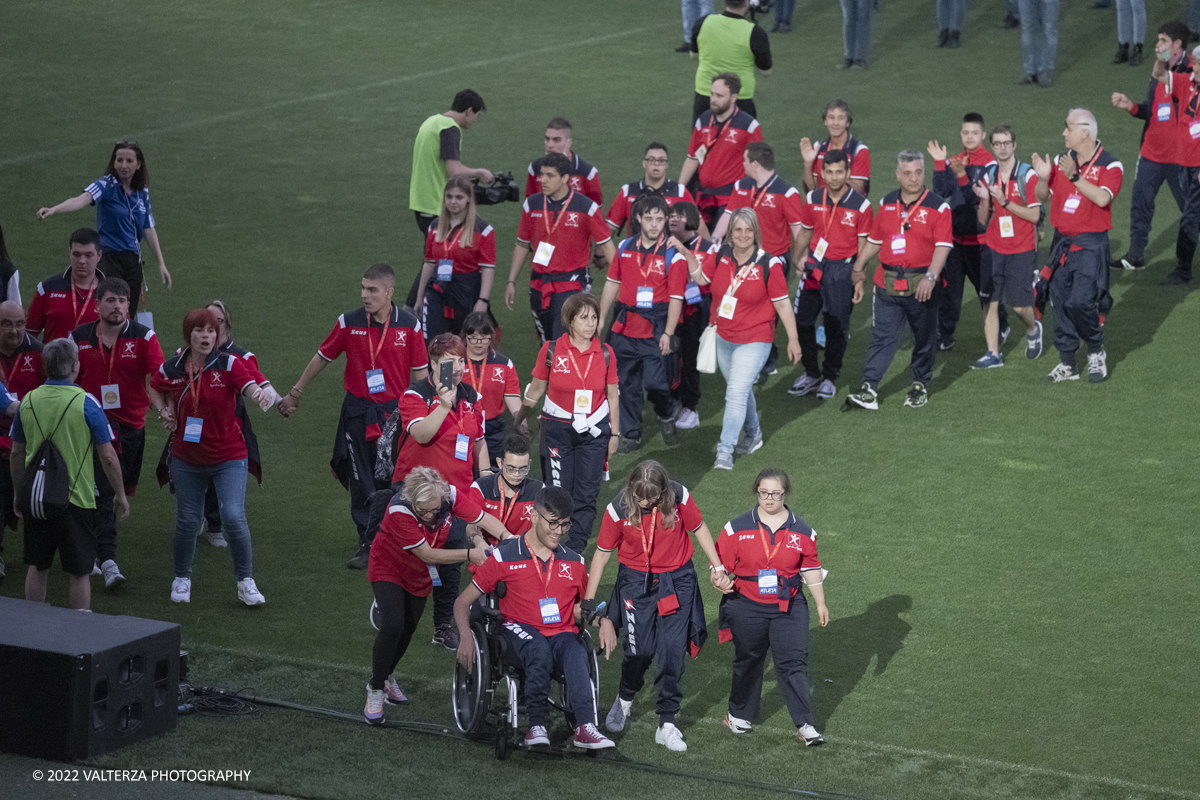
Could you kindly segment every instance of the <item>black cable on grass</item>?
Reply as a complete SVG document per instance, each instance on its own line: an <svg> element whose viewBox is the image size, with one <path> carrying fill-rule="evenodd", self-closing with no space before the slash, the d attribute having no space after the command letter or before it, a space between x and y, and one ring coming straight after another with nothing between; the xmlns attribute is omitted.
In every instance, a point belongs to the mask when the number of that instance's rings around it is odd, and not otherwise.
<svg viewBox="0 0 1200 800"><path fill-rule="evenodd" d="M644 772L716 783L765 792L797 795L822 800L866 800L860 796L830 792L800 789L786 786L673 769L634 761L614 752L610 755L597 752L578 753L552 747L530 752L535 755L541 754L629 768ZM194 691L208 699L226 699L245 705L256 704L316 714L361 724L361 715L313 706L308 706L277 699L246 695L244 690L230 693L220 689L202 687ZM426 723L385 720L376 727L390 728L468 742L475 741L442 725Z"/></svg>
<svg viewBox="0 0 1200 800"><path fill-rule="evenodd" d="M240 716L254 713L256 709L247 700L237 697L238 692L230 693L206 687L189 687L191 695L189 702L195 712L226 716Z"/></svg>

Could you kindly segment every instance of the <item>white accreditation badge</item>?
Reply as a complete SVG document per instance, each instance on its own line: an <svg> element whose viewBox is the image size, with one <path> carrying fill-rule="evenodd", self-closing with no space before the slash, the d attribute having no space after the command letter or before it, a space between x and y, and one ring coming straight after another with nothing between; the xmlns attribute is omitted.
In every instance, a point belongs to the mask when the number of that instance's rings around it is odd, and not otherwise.
<svg viewBox="0 0 1200 800"><path fill-rule="evenodd" d="M685 291L684 298L687 305L695 305L700 303L702 299L701 291L697 283L693 281L689 281L686 286Z"/></svg>
<svg viewBox="0 0 1200 800"><path fill-rule="evenodd" d="M1077 194L1071 194L1064 202L1063 210L1065 213L1072 214L1076 213L1080 205L1083 195Z"/></svg>
<svg viewBox="0 0 1200 800"><path fill-rule="evenodd" d="M1011 216L1001 216L999 219L999 230L1002 238L1012 238L1015 234L1013 219Z"/></svg>
<svg viewBox="0 0 1200 800"><path fill-rule="evenodd" d="M555 250L555 246L544 241L539 243L533 257L533 263L540 266L548 266Z"/></svg>
<svg viewBox="0 0 1200 800"><path fill-rule="evenodd" d="M442 584L438 570L436 565L426 562L426 566L431 580L434 587L440 587Z"/></svg>
<svg viewBox="0 0 1200 800"><path fill-rule="evenodd" d="M186 419L183 440L190 443L199 443L201 439L203 423L203 419L195 417L187 417Z"/></svg>
<svg viewBox="0 0 1200 800"><path fill-rule="evenodd" d="M451 281L453 274L453 261L450 259L438 259L437 266L436 280L440 282L447 282Z"/></svg>
<svg viewBox="0 0 1200 800"><path fill-rule="evenodd" d="M718 312L718 317L733 320L736 307L738 301L735 295L727 294L723 296Z"/></svg>
<svg viewBox="0 0 1200 800"><path fill-rule="evenodd" d="M906 240L904 234L894 234L891 239L891 248L894 255L904 254L906 251Z"/></svg>
<svg viewBox="0 0 1200 800"><path fill-rule="evenodd" d="M107 384L101 386L101 394L102 406L104 410L117 409L121 409L120 389L118 384Z"/></svg>
<svg viewBox="0 0 1200 800"><path fill-rule="evenodd" d="M592 406L593 390L577 389L574 396L574 405L572 411L575 414L590 415Z"/></svg>
<svg viewBox="0 0 1200 800"><path fill-rule="evenodd" d="M654 291L652 287L644 286L638 286L636 290L636 307L640 309L651 309L653 306Z"/></svg>
<svg viewBox="0 0 1200 800"><path fill-rule="evenodd" d="M469 461L469 450L470 440L467 435L460 433L457 435L455 449L455 459L462 461Z"/></svg>
<svg viewBox="0 0 1200 800"><path fill-rule="evenodd" d="M374 369L365 371L367 388L370 395L386 391L384 374L382 369Z"/></svg>
<svg viewBox="0 0 1200 800"><path fill-rule="evenodd" d="M818 261L823 260L826 251L828 247L828 241L823 237L818 240L818 241L812 252L813 258Z"/></svg>
<svg viewBox="0 0 1200 800"><path fill-rule="evenodd" d="M778 579L776 569L772 568L770 569L760 569L758 572L758 589L760 594L765 595L778 595Z"/></svg>

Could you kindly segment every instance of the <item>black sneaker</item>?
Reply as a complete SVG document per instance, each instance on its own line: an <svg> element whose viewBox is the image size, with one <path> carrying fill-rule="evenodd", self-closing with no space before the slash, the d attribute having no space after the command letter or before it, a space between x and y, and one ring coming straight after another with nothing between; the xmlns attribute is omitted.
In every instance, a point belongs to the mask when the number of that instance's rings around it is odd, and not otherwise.
<svg viewBox="0 0 1200 800"><path fill-rule="evenodd" d="M1132 257L1127 253L1121 260L1122 267L1127 270L1143 270L1145 267L1145 262L1144 257Z"/></svg>
<svg viewBox="0 0 1200 800"><path fill-rule="evenodd" d="M681 53L686 53L690 52L691 48L690 44L685 41L681 46L676 48L674 52Z"/></svg>
<svg viewBox="0 0 1200 800"><path fill-rule="evenodd" d="M1185 273L1181 272L1177 269L1168 275L1166 279L1162 281L1160 285L1167 286L1181 286L1190 284L1192 278L1191 273Z"/></svg>
<svg viewBox="0 0 1200 800"><path fill-rule="evenodd" d="M456 651L459 644L459 634L456 625L449 623L445 623L435 626L431 643L435 645L440 645L451 651Z"/></svg>
<svg viewBox="0 0 1200 800"><path fill-rule="evenodd" d="M955 345L955 340L951 338L952 339L946 339L939 343L938 348L939 351L948 351L952 349Z"/></svg>
<svg viewBox="0 0 1200 800"><path fill-rule="evenodd" d="M619 445L617 451L618 454L629 454L637 451L641 449L641 444L640 439L633 439L622 436L620 439Z"/></svg>
<svg viewBox="0 0 1200 800"><path fill-rule="evenodd" d="M928 400L928 394L925 384L918 382L914 382L907 395L904 405L908 407L918 408L927 404Z"/></svg>
<svg viewBox="0 0 1200 800"><path fill-rule="evenodd" d="M878 394L868 383L864 382L858 393L852 393L847 396L846 404L850 406L856 406L870 410L878 410Z"/></svg>
<svg viewBox="0 0 1200 800"><path fill-rule="evenodd" d="M347 568L363 570L368 567L370 552L370 543L362 543L355 554L346 563Z"/></svg>

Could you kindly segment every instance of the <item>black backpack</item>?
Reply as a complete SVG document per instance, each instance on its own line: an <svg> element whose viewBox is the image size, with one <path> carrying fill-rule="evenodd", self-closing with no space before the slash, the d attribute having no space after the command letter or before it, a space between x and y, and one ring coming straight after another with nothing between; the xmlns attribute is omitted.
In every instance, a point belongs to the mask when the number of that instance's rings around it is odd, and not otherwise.
<svg viewBox="0 0 1200 800"><path fill-rule="evenodd" d="M47 437L37 417L31 397L28 404L33 419L44 439L29 463L17 493L17 498L23 514L43 521L57 519L66 515L69 506L71 486L78 478L85 462L81 461L80 470L72 480L64 458L52 439L76 401L85 395L80 393L70 401L52 432ZM85 456L85 461L91 449L91 440L89 436L88 452Z"/></svg>

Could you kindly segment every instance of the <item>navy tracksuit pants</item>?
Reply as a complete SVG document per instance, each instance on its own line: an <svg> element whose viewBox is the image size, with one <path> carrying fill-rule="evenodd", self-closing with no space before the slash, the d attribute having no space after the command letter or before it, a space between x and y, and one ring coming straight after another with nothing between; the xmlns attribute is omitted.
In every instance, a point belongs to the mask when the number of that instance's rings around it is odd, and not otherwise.
<svg viewBox="0 0 1200 800"><path fill-rule="evenodd" d="M590 432L579 433L566 421L542 419L540 429L540 456L543 482L547 485L563 488L572 495L574 510L571 516L571 529L564 545L582 555L590 538L596 515L596 506L601 481L604 477L610 433L610 424L607 419L599 424L600 436L593 437Z"/></svg>
<svg viewBox="0 0 1200 800"><path fill-rule="evenodd" d="M854 289L851 277L854 258L842 260L823 260L817 264L823 271L818 289L800 288L794 304L798 338L802 353L801 361L807 375L814 378L821 377L835 382L840 374L848 339L850 319L853 308L852 300ZM824 369L819 368L816 338L816 319L823 310L826 335ZM805 282L801 277L801 288Z"/></svg>
<svg viewBox="0 0 1200 800"><path fill-rule="evenodd" d="M1186 193L1180 179L1180 172L1186 170L1178 165L1161 163L1138 156L1137 168L1132 191L1130 239L1128 254L1131 258L1143 258L1148 242L1155 209L1156 197L1163 183L1166 182L1181 211L1185 208Z"/></svg>
<svg viewBox="0 0 1200 800"><path fill-rule="evenodd" d="M937 339L939 287L935 286L932 296L925 302L920 302L913 296L891 296L882 288L874 286L872 336L868 346L862 379L876 391L899 346L902 329L906 323L911 327L914 337L914 345L911 363L913 380L928 385L933 373ZM914 274L908 280L925 280L922 274Z"/></svg>
<svg viewBox="0 0 1200 800"><path fill-rule="evenodd" d="M644 400L647 396L660 419L667 419L672 415L674 403L671 393L667 362L667 357L663 357L656 338L632 338L615 332L606 339L616 359L620 397L620 429L623 437L640 441L642 437L642 423Z"/></svg>
<svg viewBox="0 0 1200 800"><path fill-rule="evenodd" d="M766 655L770 651L777 675L777 685L795 725L814 724L807 669L809 616L804 594L800 591L791 601L787 612L781 612L777 603L764 604L739 595L728 602L726 611L735 650L729 706L731 716L753 722L758 720Z"/></svg>
<svg viewBox="0 0 1200 800"><path fill-rule="evenodd" d="M557 670L563 675L566 686L566 695L577 725L596 722L596 710L588 669L588 660L592 657L574 632L566 632L547 637L531 625L509 619L501 629L510 651L522 665L524 672L524 697L531 725L547 725L548 700L552 675Z"/></svg>

